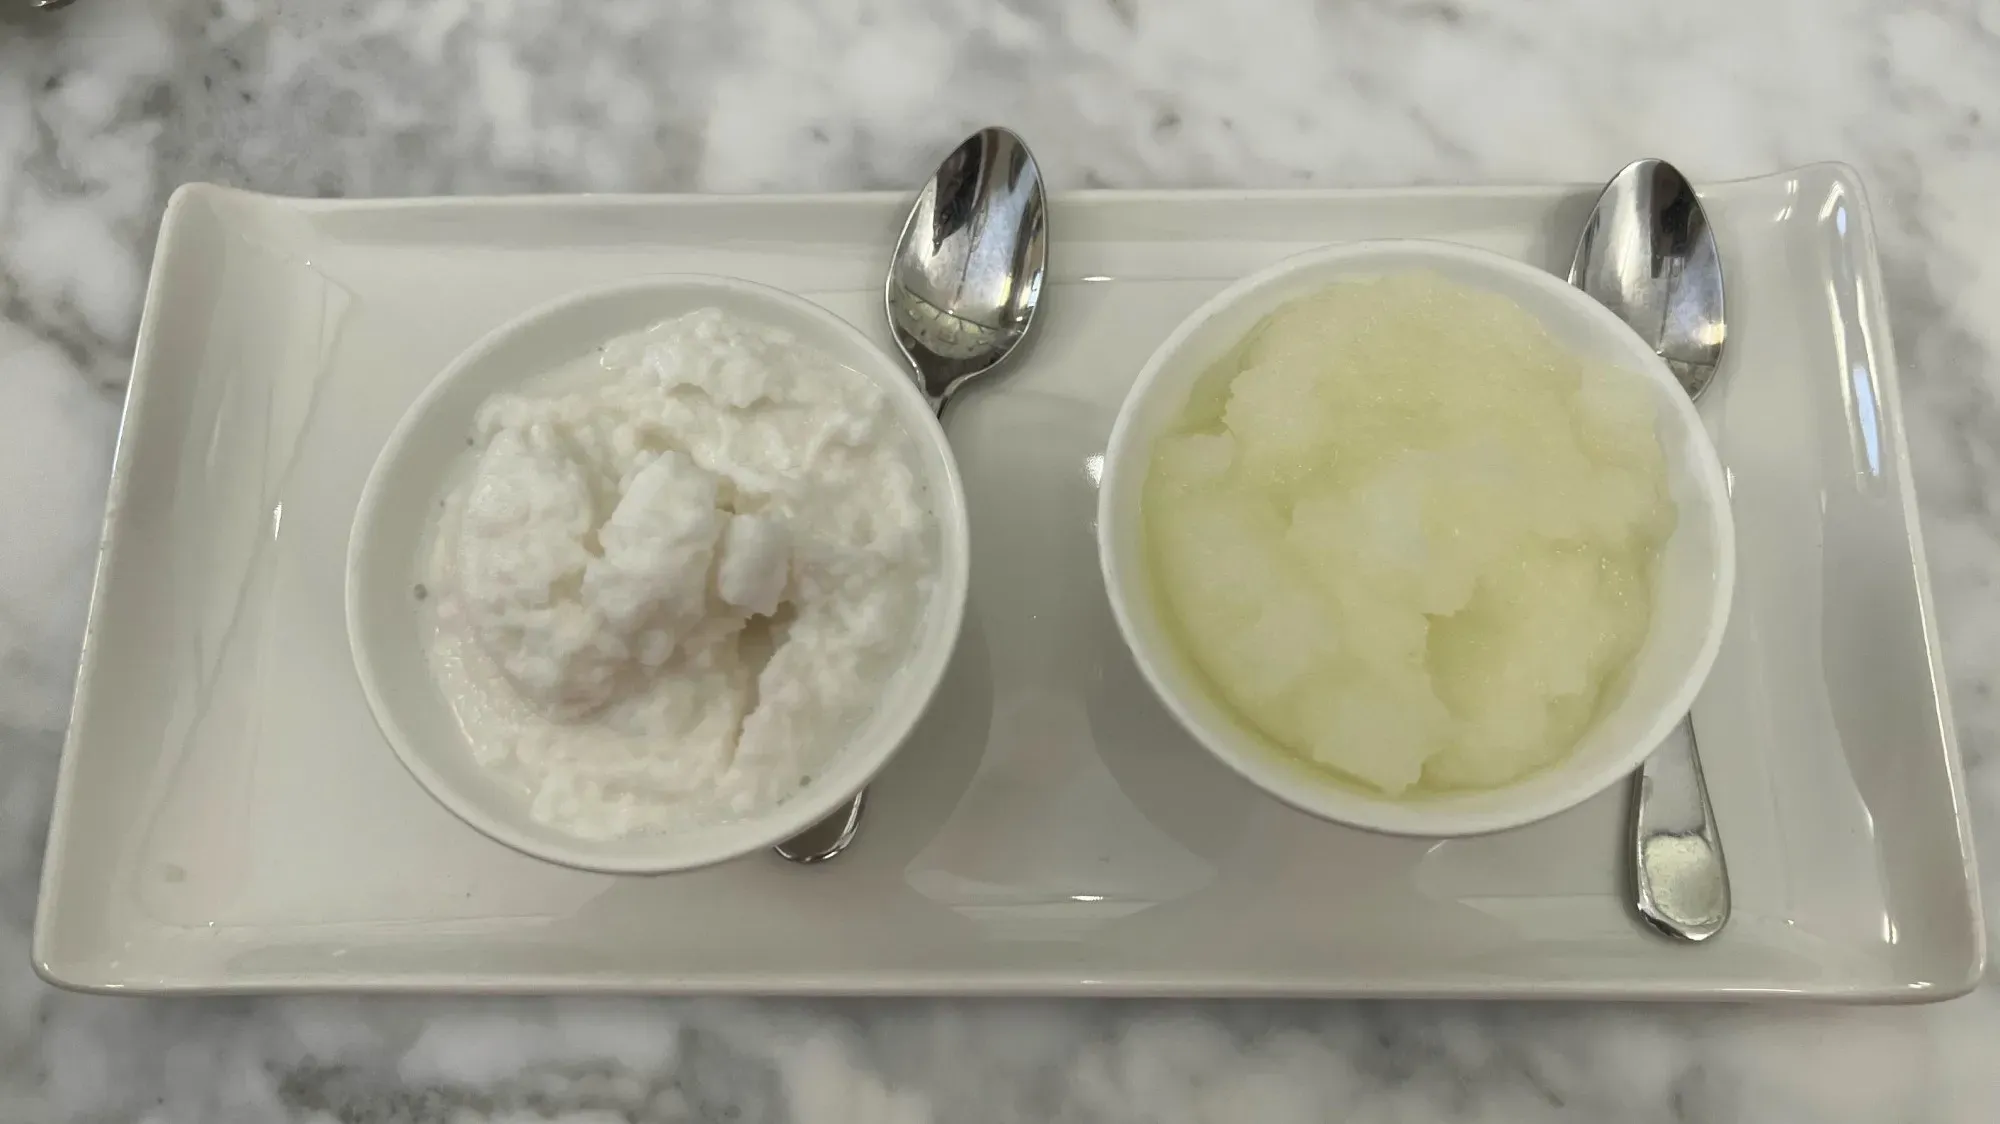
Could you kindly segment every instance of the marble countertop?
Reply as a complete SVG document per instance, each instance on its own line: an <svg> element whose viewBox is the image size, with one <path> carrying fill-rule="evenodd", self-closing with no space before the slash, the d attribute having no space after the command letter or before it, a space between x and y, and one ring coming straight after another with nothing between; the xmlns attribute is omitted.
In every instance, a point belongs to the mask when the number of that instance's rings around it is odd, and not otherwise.
<svg viewBox="0 0 2000 1124"><path fill-rule="evenodd" d="M684 0L389 0L281 5L272 0L86 0L52 15L0 0L0 751L0 1118L11 1121L528 1120L1072 1121L1984 1121L2000 1117L2000 987L1937 1007L1851 1010L1547 1005L512 1001L326 999L155 1001L89 998L50 991L27 966L36 877L114 432L154 231L170 188L196 178L303 196L602 190L810 191L908 186L969 127L1001 120L1028 134L1056 186L1333 185L1597 180L1636 154L1668 155L1700 180L1748 175L1825 157L1853 162L1871 183L1948 665L1976 811L1989 849L2000 830L2000 601L2000 369L2000 4L1990 0L1682 0L1649 13L1583 0L1233 0ZM1987 903L2000 902L2000 863L1988 863Z"/></svg>

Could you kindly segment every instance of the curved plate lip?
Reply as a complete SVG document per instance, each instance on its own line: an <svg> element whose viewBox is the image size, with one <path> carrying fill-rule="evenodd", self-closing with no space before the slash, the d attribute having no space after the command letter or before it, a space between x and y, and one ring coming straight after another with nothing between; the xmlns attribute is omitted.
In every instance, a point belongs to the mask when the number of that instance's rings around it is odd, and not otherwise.
<svg viewBox="0 0 2000 1124"><path fill-rule="evenodd" d="M381 449L363 487L349 538L344 585L347 633L354 670L376 724L405 769L437 801L478 831L526 855L567 866L604 873L655 874L700 868L759 851L795 835L848 803L893 757L925 710L943 676L961 630L969 586L969 526L962 480L942 426L900 364L844 320L797 295L736 277L671 273L584 289L528 309L480 338L446 366L407 409ZM433 747L411 730L383 685L375 645L383 629L370 616L388 610L387 590L377 590L367 573L378 554L384 506L408 482L397 471L444 398L487 364L501 359L525 337L587 307L642 297L689 309L687 297L737 299L765 312L766 322L789 328L805 323L843 342L842 363L861 356L871 369L860 372L886 390L898 421L918 443L938 528L940 563L922 634L899 675L910 678L899 705L866 745L851 743L830 760L828 772L843 782L818 784L759 817L689 830L608 841L539 836L495 814L438 768L434 755L465 751L467 746ZM576 340L578 357L603 340ZM433 701L450 710L431 682Z"/></svg>

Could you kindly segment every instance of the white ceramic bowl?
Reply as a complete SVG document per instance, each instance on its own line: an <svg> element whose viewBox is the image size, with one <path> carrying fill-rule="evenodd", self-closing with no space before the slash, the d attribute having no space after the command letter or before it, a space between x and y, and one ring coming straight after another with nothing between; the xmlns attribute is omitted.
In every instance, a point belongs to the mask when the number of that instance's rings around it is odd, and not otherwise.
<svg viewBox="0 0 2000 1124"><path fill-rule="evenodd" d="M1193 312L1151 356L1125 400L1110 438L1100 485L1098 534L1103 575L1119 627L1145 677L1176 718L1200 743L1245 778L1288 804L1329 820L1395 834L1438 836L1480 834L1527 824L1579 804L1633 771L1686 714L1712 664L1727 620L1734 582L1734 531L1722 469L1699 417L1663 362L1615 315L1555 276L1506 257L1453 244L1398 240L1347 244L1300 254L1239 281ZM1142 562L1140 497L1154 442L1184 407L1194 381L1263 318L1287 302L1338 280L1423 270L1509 298L1535 316L1553 337L1589 360L1623 371L1649 388L1679 519L1657 569L1652 627L1620 701L1587 730L1572 753L1558 764L1496 790L1396 800L1345 785L1279 750L1219 701L1168 638Z"/></svg>
<svg viewBox="0 0 2000 1124"><path fill-rule="evenodd" d="M591 290L536 308L485 336L444 370L402 418L365 482L349 546L345 600L351 648L360 683L382 732L407 769L440 802L477 830L530 855L579 868L621 873L666 872L715 863L780 842L842 807L891 758L922 713L946 669L960 629L968 581L968 533L962 485L943 430L903 366L838 317L800 298L753 283L720 277L672 276ZM727 824L607 841L581 839L531 819L525 790L479 766L430 669L412 592L434 515L482 401L586 355L605 341L673 316L709 306L786 329L885 388L896 418L917 446L919 478L931 498L940 540L939 574L911 654L887 687L873 714L801 792L765 814Z"/></svg>

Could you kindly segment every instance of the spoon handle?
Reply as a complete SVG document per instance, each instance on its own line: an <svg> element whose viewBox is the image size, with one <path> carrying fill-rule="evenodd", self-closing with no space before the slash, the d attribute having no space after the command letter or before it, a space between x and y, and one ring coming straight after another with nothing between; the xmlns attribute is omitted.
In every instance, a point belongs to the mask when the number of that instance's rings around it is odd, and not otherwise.
<svg viewBox="0 0 2000 1124"><path fill-rule="evenodd" d="M1684 718L1674 732L1656 749L1633 776L1632 817L1634 875L1638 910L1644 919L1666 935L1691 942L1703 941L1723 928L1730 914L1730 889L1723 852L1699 759L1692 718Z"/></svg>
<svg viewBox="0 0 2000 1124"><path fill-rule="evenodd" d="M774 846L774 850L786 860L803 865L812 865L832 859L846 849L858 832L864 811L867 793L865 789L856 794L847 805L792 838Z"/></svg>

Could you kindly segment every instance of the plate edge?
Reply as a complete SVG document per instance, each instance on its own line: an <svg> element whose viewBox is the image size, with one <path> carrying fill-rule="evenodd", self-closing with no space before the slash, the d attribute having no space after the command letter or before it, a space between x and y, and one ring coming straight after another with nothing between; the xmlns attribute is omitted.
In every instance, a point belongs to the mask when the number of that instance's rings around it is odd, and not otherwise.
<svg viewBox="0 0 2000 1124"><path fill-rule="evenodd" d="M186 183L173 190L165 207L148 277L129 377L115 435L112 463L93 561L91 583L77 665L59 759L47 833L45 838L29 952L36 973L48 982L67 987L72 985L58 978L49 950L51 919L60 906L62 857L66 849L78 756L78 723L91 697L99 654L95 639L102 624L103 596L109 564L121 538L119 522L131 481L133 423L143 410L153 383L151 358L158 336L163 279L185 234L186 214L197 202L227 192L207 184Z"/></svg>
<svg viewBox="0 0 2000 1124"><path fill-rule="evenodd" d="M1961 987L1955 994L1970 992L1984 976L1990 952L1963 757L1936 616L1935 599L1905 424L1899 359L1896 352L1892 320L1887 309L1872 203L1863 177L1855 167L1840 161L1827 161L1797 169L1823 171L1856 199L1860 311L1878 333L1873 358L1883 395L1891 408L1887 410L1900 504L1909 541L1932 694L1945 750L1946 769L1971 926L1971 959L1957 966L1965 975L1946 986Z"/></svg>
<svg viewBox="0 0 2000 1124"><path fill-rule="evenodd" d="M272 202L309 215L459 209L515 209L544 206L565 209L667 207L696 209L715 206L788 207L803 205L870 206L906 202L910 192L887 190L817 192L553 193L409 196L342 198L290 196L209 183L188 183L175 193L195 189L221 196L236 196ZM1542 198L1602 190L1601 182L1563 181L1257 188L1214 186L1135 188L1075 188L1050 192L1052 203L1063 205L1107 206L1163 202L1308 202L1321 200L1523 198ZM1788 176L1821 167L1845 168L1837 163L1823 162L1789 167L1753 176L1703 182L1702 189L1712 190Z"/></svg>

